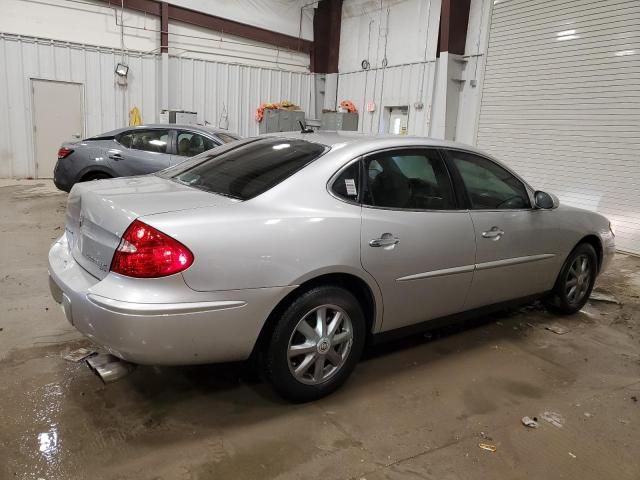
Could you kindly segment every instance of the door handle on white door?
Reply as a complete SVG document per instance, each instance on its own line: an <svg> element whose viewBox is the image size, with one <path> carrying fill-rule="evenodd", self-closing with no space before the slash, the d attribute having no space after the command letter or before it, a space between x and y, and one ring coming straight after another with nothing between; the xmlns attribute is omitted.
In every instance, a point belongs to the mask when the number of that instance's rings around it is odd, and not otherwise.
<svg viewBox="0 0 640 480"><path fill-rule="evenodd" d="M490 230L482 232L482 237L485 238L493 240L498 240L503 236L505 232L498 227L494 225Z"/></svg>
<svg viewBox="0 0 640 480"><path fill-rule="evenodd" d="M370 240L369 245L372 247L390 247L394 246L399 243L399 239L390 233L385 233L379 238Z"/></svg>

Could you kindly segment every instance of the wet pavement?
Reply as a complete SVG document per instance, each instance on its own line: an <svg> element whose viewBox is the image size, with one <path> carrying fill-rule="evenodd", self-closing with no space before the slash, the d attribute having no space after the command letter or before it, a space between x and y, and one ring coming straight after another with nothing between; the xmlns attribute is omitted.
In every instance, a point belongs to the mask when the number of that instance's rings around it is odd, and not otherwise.
<svg viewBox="0 0 640 480"><path fill-rule="evenodd" d="M241 364L178 368L141 367L115 384L104 385L84 364L65 361L62 356L78 347L91 345L68 325L59 306L49 297L45 258L51 242L62 233L65 196L45 181L0 181L0 480L11 479L368 479L503 479L554 478L638 480L640 469L640 258L618 255L612 267L598 280L598 290L614 296L621 304L591 301L579 315L555 318L538 305L494 315L468 324L433 332L370 350L346 385L333 396L307 405L289 405L274 397L267 386L253 379ZM520 423L523 416L537 417L540 427L531 430ZM562 336L544 328L554 322L570 330ZM559 427L540 418L545 411L558 414ZM496 447L495 453L479 447L480 442Z"/></svg>

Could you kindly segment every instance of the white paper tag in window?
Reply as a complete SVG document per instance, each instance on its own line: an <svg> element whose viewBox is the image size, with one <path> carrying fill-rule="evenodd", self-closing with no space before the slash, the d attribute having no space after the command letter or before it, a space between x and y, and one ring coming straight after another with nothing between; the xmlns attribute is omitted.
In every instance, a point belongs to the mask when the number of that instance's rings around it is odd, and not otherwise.
<svg viewBox="0 0 640 480"><path fill-rule="evenodd" d="M357 196L357 190L355 184L355 180L353 179L345 179L345 184L347 195L352 196Z"/></svg>

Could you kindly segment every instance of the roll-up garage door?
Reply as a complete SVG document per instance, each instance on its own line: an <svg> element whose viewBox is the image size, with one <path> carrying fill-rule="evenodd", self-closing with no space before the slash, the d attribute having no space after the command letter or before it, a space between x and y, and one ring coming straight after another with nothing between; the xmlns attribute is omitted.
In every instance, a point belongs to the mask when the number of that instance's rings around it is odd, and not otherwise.
<svg viewBox="0 0 640 480"><path fill-rule="evenodd" d="M556 193L564 203L600 212L612 220L617 235L616 242L620 250L640 254L640 0L494 0L476 144L505 162L526 178L534 187Z"/></svg>

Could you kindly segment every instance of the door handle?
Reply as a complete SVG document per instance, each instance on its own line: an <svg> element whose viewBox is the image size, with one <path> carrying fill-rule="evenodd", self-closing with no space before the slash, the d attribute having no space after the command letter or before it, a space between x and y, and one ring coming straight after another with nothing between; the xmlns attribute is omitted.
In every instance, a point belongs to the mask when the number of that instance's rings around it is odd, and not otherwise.
<svg viewBox="0 0 640 480"><path fill-rule="evenodd" d="M385 233L379 238L370 240L369 245L372 247L392 247L399 243L399 239L396 237L389 233Z"/></svg>
<svg viewBox="0 0 640 480"><path fill-rule="evenodd" d="M110 158L114 160L122 160L123 158L121 154L117 153L112 153L114 154L109 155L109 159Z"/></svg>
<svg viewBox="0 0 640 480"><path fill-rule="evenodd" d="M482 232L482 237L485 238L494 240L498 240L503 236L505 232L498 227L494 225L490 230Z"/></svg>

